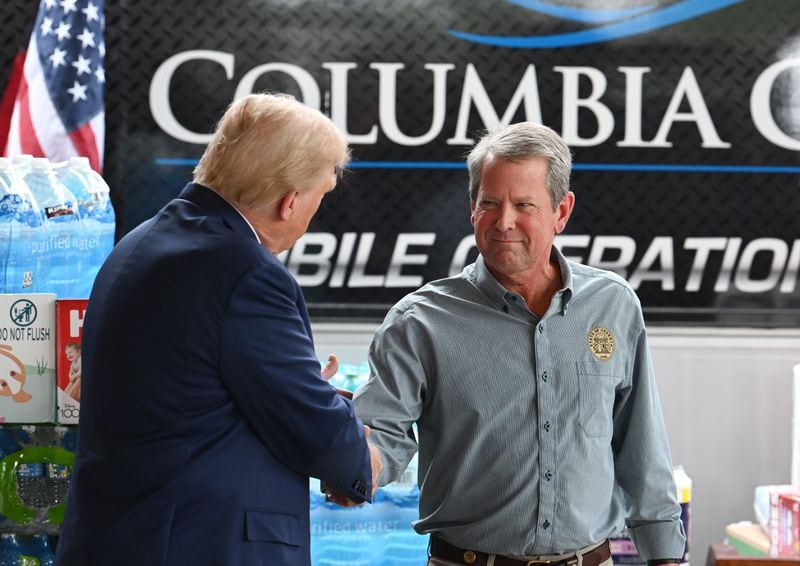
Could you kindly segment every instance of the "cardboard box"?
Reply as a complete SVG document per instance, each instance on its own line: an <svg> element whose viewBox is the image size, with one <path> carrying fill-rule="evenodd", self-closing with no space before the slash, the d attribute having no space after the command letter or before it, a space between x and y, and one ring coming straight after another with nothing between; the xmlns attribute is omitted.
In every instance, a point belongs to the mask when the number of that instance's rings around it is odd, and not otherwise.
<svg viewBox="0 0 800 566"><path fill-rule="evenodd" d="M56 318L58 399L57 420L63 424L77 424L79 420L80 408L81 362L81 350L83 319L88 303L88 299L66 299L56 301Z"/></svg>
<svg viewBox="0 0 800 566"><path fill-rule="evenodd" d="M11 423L41 423L54 421L56 404L55 339L55 310L56 296L52 294L0 294L0 422Z"/></svg>

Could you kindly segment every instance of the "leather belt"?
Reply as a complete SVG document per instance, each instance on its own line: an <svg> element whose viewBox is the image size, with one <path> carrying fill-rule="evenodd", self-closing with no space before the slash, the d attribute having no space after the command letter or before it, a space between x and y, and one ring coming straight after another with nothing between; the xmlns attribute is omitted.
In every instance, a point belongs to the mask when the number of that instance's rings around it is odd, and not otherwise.
<svg viewBox="0 0 800 566"><path fill-rule="evenodd" d="M494 566L568 566L577 565L579 560L577 554L570 555L553 559L534 559L528 560L499 555L493 555L474 550L462 549L450 544L438 537L432 536L430 550L432 556L454 563L472 566L487 566L489 557L494 556ZM598 566L610 558L611 554L609 542L605 540L603 543L582 555L582 566Z"/></svg>

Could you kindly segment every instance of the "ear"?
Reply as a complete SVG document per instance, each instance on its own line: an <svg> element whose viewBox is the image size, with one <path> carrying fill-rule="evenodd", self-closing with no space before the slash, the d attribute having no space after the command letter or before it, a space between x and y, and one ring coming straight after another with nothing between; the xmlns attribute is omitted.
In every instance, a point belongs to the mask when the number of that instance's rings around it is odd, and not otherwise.
<svg viewBox="0 0 800 566"><path fill-rule="evenodd" d="M568 191L565 196L559 204L555 212L556 217L555 230L555 234L560 234L564 230L574 207L575 197L574 192Z"/></svg>
<svg viewBox="0 0 800 566"><path fill-rule="evenodd" d="M291 191L283 197L280 200L278 204L278 212L281 220L287 220L291 218L296 209L297 203L298 191Z"/></svg>
<svg viewBox="0 0 800 566"><path fill-rule="evenodd" d="M470 222L474 228L475 225L475 202L471 200L470 201Z"/></svg>

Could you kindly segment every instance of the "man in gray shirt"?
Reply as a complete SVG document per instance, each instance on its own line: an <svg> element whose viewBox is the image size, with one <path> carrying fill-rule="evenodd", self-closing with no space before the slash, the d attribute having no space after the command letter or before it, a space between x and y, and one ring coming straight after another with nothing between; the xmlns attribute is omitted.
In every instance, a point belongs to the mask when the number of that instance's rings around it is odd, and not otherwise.
<svg viewBox="0 0 800 566"><path fill-rule="evenodd" d="M371 439L381 452L384 464L379 485L396 480L419 450L420 517L413 528L432 535L430 565L469 564L518 566L532 560L589 566L611 563L607 539L626 526L642 557L652 564L680 562L685 542L668 446L639 300L628 283L617 275L567 261L552 241L565 228L576 198L569 188L571 157L567 144L547 126L520 122L484 136L469 155L471 218L480 257L456 276L430 283L396 303L377 332L370 348L371 378L355 397L356 414L373 429Z"/></svg>

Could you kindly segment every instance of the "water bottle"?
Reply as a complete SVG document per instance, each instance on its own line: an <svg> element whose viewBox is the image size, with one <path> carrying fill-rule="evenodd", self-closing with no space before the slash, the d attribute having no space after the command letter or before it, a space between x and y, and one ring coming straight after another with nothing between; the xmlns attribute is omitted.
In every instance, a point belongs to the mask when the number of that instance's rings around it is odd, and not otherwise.
<svg viewBox="0 0 800 566"><path fill-rule="evenodd" d="M20 549L15 535L10 533L0 534L0 566L18 566L20 559Z"/></svg>
<svg viewBox="0 0 800 566"><path fill-rule="evenodd" d="M6 426L0 426L0 466L3 458L22 449L21 445L20 445L9 431ZM0 514L0 529L4 530L14 523L1 513ZM2 502L2 490L0 490L0 505Z"/></svg>
<svg viewBox="0 0 800 566"><path fill-rule="evenodd" d="M102 177L91 168L87 157L72 157L59 177L64 186L75 196L83 230L81 238L76 241L79 257L79 270L81 277L72 296L76 298L85 298L89 296L96 275L114 245L115 229L115 214L110 198L110 190Z"/></svg>
<svg viewBox="0 0 800 566"><path fill-rule="evenodd" d="M31 192L18 176L8 158L0 158L0 255L0 292L9 293L38 292L41 277L37 267L37 256L34 250L41 247L43 237L43 216Z"/></svg>
<svg viewBox="0 0 800 566"><path fill-rule="evenodd" d="M46 500L50 506L61 504L66 502L69 486L71 479L71 469L67 466L49 462L46 467L46 491L45 496Z"/></svg>
<svg viewBox="0 0 800 566"><path fill-rule="evenodd" d="M12 161L13 168L17 175L21 178L30 171L30 168L34 158L31 154L21 154L15 156Z"/></svg>
<svg viewBox="0 0 800 566"><path fill-rule="evenodd" d="M354 392L368 381L369 373L369 366L365 363L360 365L350 364L340 364L339 371L328 381L335 387L352 392Z"/></svg>
<svg viewBox="0 0 800 566"><path fill-rule="evenodd" d="M0 292L8 293L6 279L13 279L13 275L17 270L15 258L11 254L11 245L13 234L13 223L17 207L19 203L11 187L13 183L13 175L7 158L0 158L0 260L2 264L0 270Z"/></svg>
<svg viewBox="0 0 800 566"><path fill-rule="evenodd" d="M17 492L22 503L30 508L39 509L43 509L47 507L47 480L45 463L41 462L32 462L28 463L21 463L17 468L16 478L17 486Z"/></svg>
<svg viewBox="0 0 800 566"><path fill-rule="evenodd" d="M21 553L33 560L37 560L39 566L55 566L55 560L54 552L47 535L41 533L28 536L24 536L18 537L18 543Z"/></svg>
<svg viewBox="0 0 800 566"><path fill-rule="evenodd" d="M0 566L35 566L39 564L38 560L24 553L19 543L15 534L9 533L4 533L0 535Z"/></svg>
<svg viewBox="0 0 800 566"><path fill-rule="evenodd" d="M56 177L47 158L34 158L28 172L24 175L23 180L35 198L43 214L47 235L46 245L41 254L47 260L47 265L41 292L53 292L60 298L73 297L80 277L78 265L77 243L81 236L82 227L75 197Z"/></svg>

